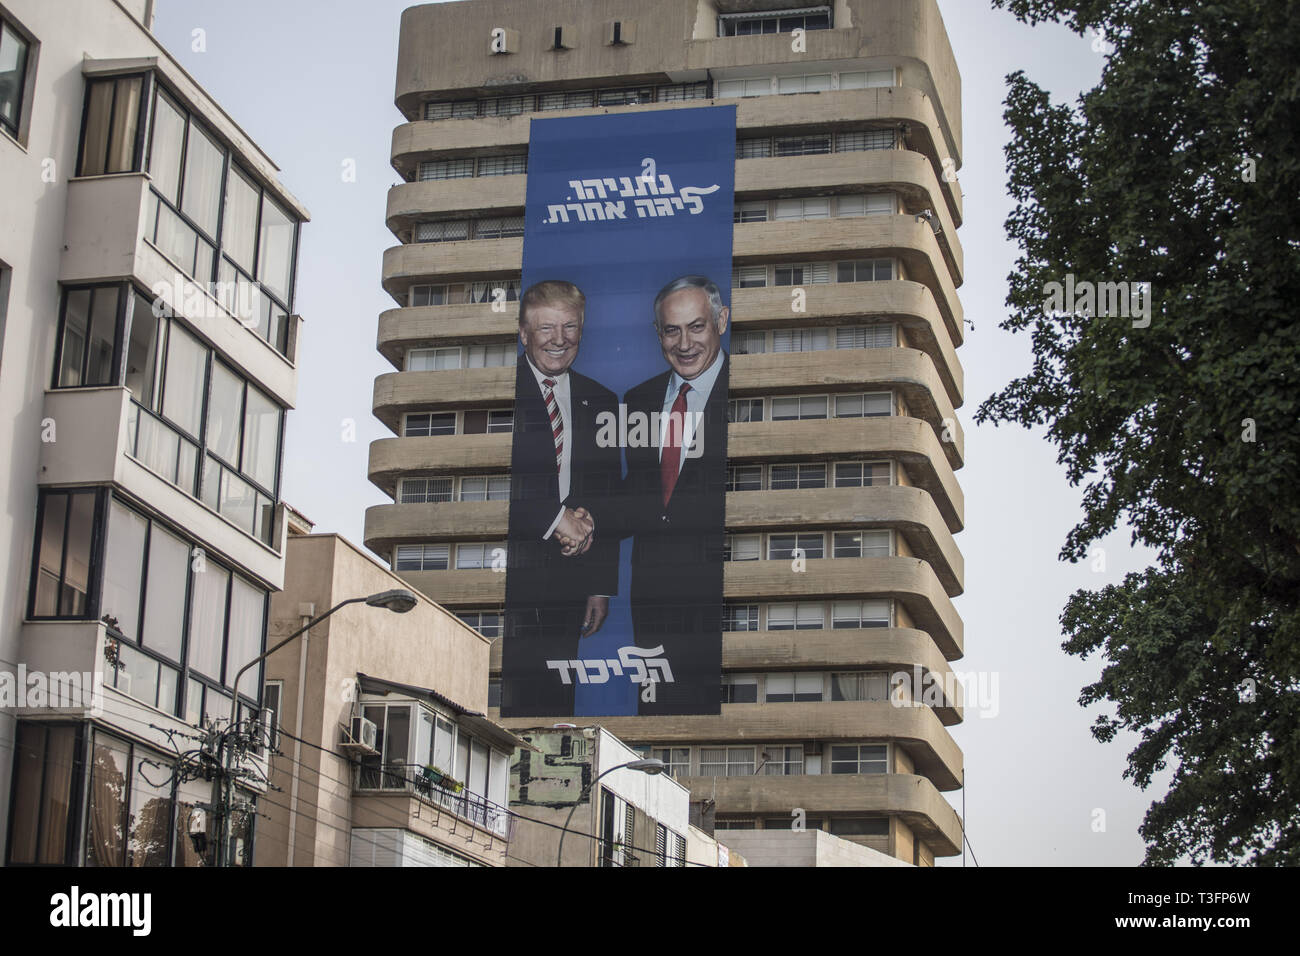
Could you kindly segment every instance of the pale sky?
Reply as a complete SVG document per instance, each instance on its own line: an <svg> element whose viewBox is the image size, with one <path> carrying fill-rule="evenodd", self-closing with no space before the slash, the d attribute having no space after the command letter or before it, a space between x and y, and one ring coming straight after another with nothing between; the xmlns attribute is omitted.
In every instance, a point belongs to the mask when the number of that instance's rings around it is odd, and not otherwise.
<svg viewBox="0 0 1300 956"><path fill-rule="evenodd" d="M972 424L979 402L1029 367L1030 344L996 328L1005 314L1006 280L1017 253L1002 229L1012 204L1005 190L1003 101L1006 74L1022 68L1060 102L1097 82L1103 62L1091 41L1059 28L1022 26L984 0L939 0L963 80L963 167L965 283L958 291L973 329L958 354L966 372L966 403L959 413L966 435L967 466L956 474L966 498L966 528L956 539L966 561L965 593L954 602L965 623L966 656L953 670L980 674L987 689L997 686L996 715L985 717L968 701L965 722L950 729L966 757L968 838L981 865L1136 865L1144 854L1137 828L1151 799L1163 795L1167 773L1144 794L1121 778L1132 735L1102 746L1088 733L1095 711L1077 706L1078 691L1101 671L1099 661L1080 662L1060 650L1059 612L1074 589L1101 587L1148 563L1121 532L1104 541L1105 571L1058 562L1057 553L1079 516L1080 489L1071 488L1042 433ZM403 119L392 103L399 18L408 0L159 0L155 31L160 40L282 168L282 183L312 211L300 248L296 310L303 315L297 409L288 418L283 497L326 530L362 543L365 508L387 500L366 478L368 444L389 434L370 414L373 378L392 367L375 352L378 314L395 304L380 287L382 251L396 242L384 225L385 193L400 180L388 161L391 132ZM355 424L355 442L343 441L349 420ZM343 180L350 160L356 181ZM961 792L947 795L960 810Z"/></svg>

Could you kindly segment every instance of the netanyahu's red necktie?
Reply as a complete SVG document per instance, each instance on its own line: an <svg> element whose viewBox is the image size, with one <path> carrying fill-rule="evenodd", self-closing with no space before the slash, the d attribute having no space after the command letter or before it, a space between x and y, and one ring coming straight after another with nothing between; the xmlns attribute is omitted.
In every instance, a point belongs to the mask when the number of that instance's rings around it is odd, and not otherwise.
<svg viewBox="0 0 1300 956"><path fill-rule="evenodd" d="M663 505L666 507L671 497L679 476L681 453L684 434L684 426L687 404L686 395L691 387L688 383L683 383L671 410L668 422L666 440L661 459L661 485L663 492Z"/></svg>

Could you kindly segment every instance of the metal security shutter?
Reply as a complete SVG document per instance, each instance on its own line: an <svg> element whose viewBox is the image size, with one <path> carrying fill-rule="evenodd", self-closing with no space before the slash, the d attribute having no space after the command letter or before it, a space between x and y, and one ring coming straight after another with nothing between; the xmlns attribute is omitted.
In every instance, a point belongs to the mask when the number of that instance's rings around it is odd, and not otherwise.
<svg viewBox="0 0 1300 956"><path fill-rule="evenodd" d="M655 846L656 860L656 866L661 867L667 866L667 828L662 824L656 824L656 842Z"/></svg>

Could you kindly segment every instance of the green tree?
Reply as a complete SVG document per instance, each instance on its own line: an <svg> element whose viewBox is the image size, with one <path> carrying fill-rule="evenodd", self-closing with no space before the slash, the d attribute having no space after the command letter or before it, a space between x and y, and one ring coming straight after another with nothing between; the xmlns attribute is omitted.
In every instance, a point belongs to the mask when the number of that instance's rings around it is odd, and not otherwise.
<svg viewBox="0 0 1300 956"><path fill-rule="evenodd" d="M1300 320L1300 0L1232 0L1172 3L1161 0L992 0L1025 23L1058 22L1091 39L1106 61L1100 83L1071 106L1055 103L1021 71L1010 76L1005 116L1013 135L1006 149L1010 192L1017 205L1005 226L1020 247L1002 328L1032 335L1033 367L981 404L976 421L1045 427L1072 484L1082 485L1082 519L1065 540L1061 558L1078 562L1097 539L1124 523L1159 555L1154 566L1113 586L1073 594L1060 617L1068 654L1105 658L1100 679L1081 690L1080 704L1111 703L1091 731L1103 743L1125 728L1141 735L1124 774L1144 790L1167 764L1174 770L1170 791L1151 805L1141 828L1150 865L1180 860L1300 865ZM1046 309L1049 285L1071 274L1076 281L1150 283L1149 319Z"/></svg>

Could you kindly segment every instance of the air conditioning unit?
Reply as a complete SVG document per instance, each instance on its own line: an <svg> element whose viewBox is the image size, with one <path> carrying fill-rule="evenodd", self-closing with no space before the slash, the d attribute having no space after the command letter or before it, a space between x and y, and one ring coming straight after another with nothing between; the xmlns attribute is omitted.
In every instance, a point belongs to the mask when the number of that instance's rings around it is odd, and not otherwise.
<svg viewBox="0 0 1300 956"><path fill-rule="evenodd" d="M351 720L344 739L341 743L342 749L355 753L369 755L378 754L377 727L375 723L361 716L353 716Z"/></svg>

